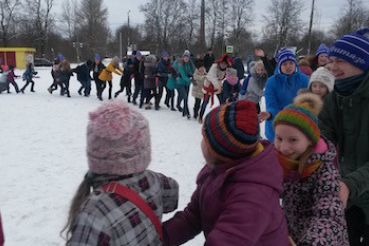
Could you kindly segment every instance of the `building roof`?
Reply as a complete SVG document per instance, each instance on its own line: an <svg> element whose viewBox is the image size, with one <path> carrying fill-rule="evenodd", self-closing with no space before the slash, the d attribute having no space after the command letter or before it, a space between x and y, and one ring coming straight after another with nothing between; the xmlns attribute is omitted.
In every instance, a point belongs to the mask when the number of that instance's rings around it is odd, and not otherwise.
<svg viewBox="0 0 369 246"><path fill-rule="evenodd" d="M36 49L35 48L27 47L0 47L0 52L8 52L6 51L11 52L34 52L32 53L36 52Z"/></svg>

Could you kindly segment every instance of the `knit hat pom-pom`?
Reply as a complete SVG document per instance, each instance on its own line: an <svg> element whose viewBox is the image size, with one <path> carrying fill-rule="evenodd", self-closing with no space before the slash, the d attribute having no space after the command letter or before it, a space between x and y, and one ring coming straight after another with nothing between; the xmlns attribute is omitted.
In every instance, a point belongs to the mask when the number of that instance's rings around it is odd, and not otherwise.
<svg viewBox="0 0 369 246"><path fill-rule="evenodd" d="M294 100L294 104L306 105L310 108L311 108L315 115L319 115L320 112L323 106L323 102L319 96L315 94L311 93L303 93L305 94L298 95Z"/></svg>

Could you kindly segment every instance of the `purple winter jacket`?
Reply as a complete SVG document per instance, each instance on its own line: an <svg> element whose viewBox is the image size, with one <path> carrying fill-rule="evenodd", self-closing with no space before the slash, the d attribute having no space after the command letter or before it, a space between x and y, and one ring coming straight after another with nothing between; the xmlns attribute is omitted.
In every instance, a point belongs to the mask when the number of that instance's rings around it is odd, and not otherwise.
<svg viewBox="0 0 369 246"><path fill-rule="evenodd" d="M197 181L197 189L193 194L190 202L184 210L175 214L173 218L163 223L164 245L181 245L203 231L206 239L205 245L214 245L225 246L229 245L256 246L289 246L287 227L284 214L281 208L279 197L283 189L283 173L278 161L274 147L268 141L263 141L264 151L250 159L243 159L217 166L212 170L206 165L199 173Z"/></svg>

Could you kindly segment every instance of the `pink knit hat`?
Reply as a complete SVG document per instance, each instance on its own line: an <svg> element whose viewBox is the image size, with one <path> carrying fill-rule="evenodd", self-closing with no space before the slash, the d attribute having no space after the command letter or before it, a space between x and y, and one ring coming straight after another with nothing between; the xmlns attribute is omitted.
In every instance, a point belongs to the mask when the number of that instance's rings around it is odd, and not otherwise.
<svg viewBox="0 0 369 246"><path fill-rule="evenodd" d="M99 174L128 175L134 173L145 171L151 160L151 148L149 126L147 119L140 113L132 109L124 101L115 101L115 102L104 104L96 110L90 113L89 118L90 118L87 129L87 153L89 168L94 172Z"/></svg>

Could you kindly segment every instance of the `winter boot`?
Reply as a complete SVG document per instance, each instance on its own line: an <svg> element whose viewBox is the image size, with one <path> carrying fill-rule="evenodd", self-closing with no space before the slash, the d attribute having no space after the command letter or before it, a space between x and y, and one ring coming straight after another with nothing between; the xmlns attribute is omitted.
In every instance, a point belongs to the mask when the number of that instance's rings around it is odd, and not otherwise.
<svg viewBox="0 0 369 246"><path fill-rule="evenodd" d="M151 109L151 105L149 104L145 104L145 110L150 110Z"/></svg>
<svg viewBox="0 0 369 246"><path fill-rule="evenodd" d="M194 118L197 119L198 115L198 114L194 108Z"/></svg>

